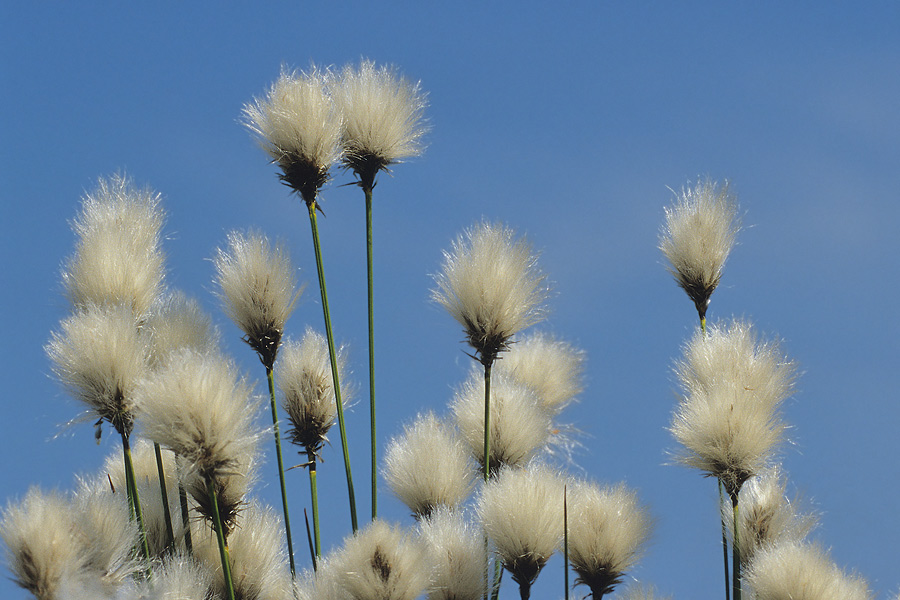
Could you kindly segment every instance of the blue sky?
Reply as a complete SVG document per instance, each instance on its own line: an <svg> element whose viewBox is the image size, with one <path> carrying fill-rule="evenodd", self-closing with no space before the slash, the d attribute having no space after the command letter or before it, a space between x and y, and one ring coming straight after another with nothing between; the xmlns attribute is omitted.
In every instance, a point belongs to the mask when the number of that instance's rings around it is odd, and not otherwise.
<svg viewBox="0 0 900 600"><path fill-rule="evenodd" d="M424 409L441 412L470 366L457 323L427 299L443 251L459 231L482 218L503 221L531 239L553 284L550 318L539 326L587 351L586 390L564 416L585 433L576 461L587 477L634 486L657 519L652 544L633 576L676 598L716 597L722 588L714 484L688 469L667 465L674 443L666 430L675 400L671 365L696 324L693 306L668 276L656 245L664 207L677 189L704 176L730 181L738 196L745 225L709 312L710 319L746 316L797 360L803 375L784 412L792 442L781 453L791 489L822 515L815 535L841 565L863 574L881 598L900 590L892 539L900 529L896 382L900 329L897 307L900 204L900 8L892 3L536 3L460 5L272 2L250 6L163 2L144 7L111 3L5 4L0 21L0 103L3 315L8 319L0 347L4 416L0 422L0 499L21 497L30 485L68 489L75 473L94 472L113 448L108 439L96 447L90 425L59 429L81 410L54 382L42 347L67 311L59 280L59 265L74 247L69 222L98 177L121 171L164 194L169 284L197 297L219 322L227 348L264 392L261 368L213 298L211 257L230 229L254 227L288 242L303 279L311 284L287 328L293 336L321 323L307 216L239 122L241 106L273 81L281 66L342 65L365 57L396 65L430 93L428 151L380 180L375 197L379 425L382 444ZM366 387L364 216L361 192L339 174L323 194L322 236L336 335L350 345L357 386ZM334 447L319 472L323 488L337 500L323 531L327 546L348 533L339 454ZM367 410L361 401L348 417L360 506L367 507ZM560 596L561 566L553 561L534 594ZM382 488L382 517L408 523L405 509ZM295 471L289 492L298 512L306 497L306 480ZM269 477L257 496L276 503L278 485ZM24 597L3 577L0 597Z"/></svg>

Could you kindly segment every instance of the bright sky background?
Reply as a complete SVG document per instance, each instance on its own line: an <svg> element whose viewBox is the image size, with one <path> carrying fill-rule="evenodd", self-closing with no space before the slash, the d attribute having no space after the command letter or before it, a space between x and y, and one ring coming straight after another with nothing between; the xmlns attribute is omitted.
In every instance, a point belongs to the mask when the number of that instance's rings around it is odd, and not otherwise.
<svg viewBox="0 0 900 600"><path fill-rule="evenodd" d="M397 66L430 93L428 150L421 158L400 165L375 188L379 440L382 446L421 410L441 412L470 366L458 324L428 299L434 271L456 233L480 219L501 220L532 240L553 283L552 314L541 327L587 352L586 392L563 416L584 433L575 472L606 482L623 481L637 489L657 520L652 544L633 576L676 598L721 598L721 557L715 483L668 461L675 444L667 430L675 400L671 365L695 327L695 308L667 273L656 244L664 207L682 186L703 176L732 181L746 224L709 311L711 319L746 316L769 337L778 337L803 371L798 392L784 408L792 442L782 450L791 490L822 516L816 537L839 564L864 575L881 598L900 590L894 541L900 531L898 406L900 159L900 8L893 2L618 3L594 2L447 3L271 2L236 7L218 3L6 3L0 16L0 137L3 342L0 351L4 411L0 421L0 501L23 496L30 485L69 490L77 473L94 473L114 447L111 435L98 448L88 423L59 432L82 409L53 380L43 346L68 309L60 291L59 266L74 246L69 222L98 177L121 171L164 194L169 283L200 299L221 327L228 351L265 392L264 371L213 298L211 257L230 229L256 227L287 242L309 288L287 327L297 337L308 324L322 328L307 212L276 178L276 171L239 122L241 106L272 83L281 66L342 65L364 57ZM323 192L321 229L336 335L349 345L360 401L348 418L360 513L368 507L364 215L362 194L341 172ZM322 530L328 546L349 532L339 444L327 449L319 480L330 503ZM557 558L541 576L534 597L562 597L562 563ZM305 473L291 470L289 492L297 524L309 491ZM405 508L382 486L382 517L410 524ZM257 496L275 504L279 491L270 457ZM0 597L23 597L3 573ZM507 577L502 598L519 597Z"/></svg>

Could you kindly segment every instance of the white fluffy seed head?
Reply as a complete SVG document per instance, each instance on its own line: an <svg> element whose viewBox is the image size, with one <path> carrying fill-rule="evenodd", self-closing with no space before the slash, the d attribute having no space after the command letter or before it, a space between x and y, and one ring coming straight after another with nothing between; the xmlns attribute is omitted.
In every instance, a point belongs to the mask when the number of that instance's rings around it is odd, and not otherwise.
<svg viewBox="0 0 900 600"><path fill-rule="evenodd" d="M514 231L502 225L482 222L467 230L456 239L450 252L445 252L441 273L434 277L438 288L432 291L432 299L439 303L462 325L470 343L483 364L491 364L499 352L506 349L509 340L514 334L543 319L545 312L544 302L548 294L544 275L539 269L530 244L523 238L516 239Z"/></svg>
<svg viewBox="0 0 900 600"><path fill-rule="evenodd" d="M491 379L490 398L490 448L489 465L491 472L495 472L504 465L515 466L525 465L547 443L551 427L551 417L533 390L499 375ZM468 445L472 455L484 468L484 409L485 387L482 375L473 369L469 377L455 393L451 408L463 439Z"/></svg>
<svg viewBox="0 0 900 600"><path fill-rule="evenodd" d="M53 371L71 395L84 403L100 418L110 423L118 432L130 433L133 426L133 397L137 381L147 373L149 366L149 340L140 330L130 307L123 305L101 305L89 304L81 311L62 321L60 331L53 334L45 349L53 364Z"/></svg>
<svg viewBox="0 0 900 600"><path fill-rule="evenodd" d="M536 333L529 336L525 336L511 344L509 350L495 364L495 373L501 373L533 389L541 399L545 407L554 413L558 413L583 389L582 380L584 364L584 353L569 344L542 333Z"/></svg>
<svg viewBox="0 0 900 600"><path fill-rule="evenodd" d="M219 334L210 317L195 299L190 298L179 292L173 292L161 298L153 308L147 320L147 325L151 333L152 341L151 363L155 366L165 361L173 352L182 348L190 348L205 353L216 352L219 346Z"/></svg>
<svg viewBox="0 0 900 600"><path fill-rule="evenodd" d="M292 583L286 554L283 549L284 535L281 521L272 509L251 502L241 513L236 526L228 539L232 576L236 597L244 599L286 599L291 597ZM194 554L214 575L214 589L220 598L226 598L226 592L217 540L214 532L208 529L194 540Z"/></svg>
<svg viewBox="0 0 900 600"><path fill-rule="evenodd" d="M420 534L429 552L430 561L433 566L432 581L428 595L429 600L477 600L485 595L484 566L487 562L483 534L480 528L472 525L466 520L461 512L440 506L420 521Z"/></svg>
<svg viewBox="0 0 900 600"><path fill-rule="evenodd" d="M486 533L493 543L506 569L510 571L514 580L521 585L531 585L547 561L563 540L563 502L565 483L556 471L535 462L523 468L504 468L484 486L478 508Z"/></svg>
<svg viewBox="0 0 900 600"><path fill-rule="evenodd" d="M427 129L423 121L423 113L428 102L418 83L413 83L400 76L395 68L384 66L376 68L374 62L364 59L357 68L348 64L341 72L339 77L330 81L329 88L336 105L343 117L343 128L344 164L357 173L363 185L371 186L378 171L385 170L390 165L421 153L422 149L421 139Z"/></svg>
<svg viewBox="0 0 900 600"><path fill-rule="evenodd" d="M795 505L785 495L786 479L777 467L773 467L753 477L742 487L739 498L739 528L738 543L742 560L748 563L752 561L754 555L760 548L783 542L802 542L816 525L816 515L798 513ZM723 504L723 521L733 539L733 521L731 508Z"/></svg>
<svg viewBox="0 0 900 600"><path fill-rule="evenodd" d="M874 598L864 578L843 572L818 545L788 542L760 549L744 574L744 579L759 600L870 600Z"/></svg>
<svg viewBox="0 0 900 600"><path fill-rule="evenodd" d="M569 559L578 576L578 582L588 586L594 597L600 597L612 591L622 580L624 573L632 568L641 555L651 532L651 519L633 491L629 490L623 485L603 487L587 482L575 482L568 487Z"/></svg>
<svg viewBox="0 0 900 600"><path fill-rule="evenodd" d="M326 89L327 80L332 76L314 67L308 72L291 72L283 68L279 77L264 96L245 105L243 111L246 126L258 136L261 146L280 166L283 172L281 180L301 195L307 203L314 202L319 189L327 182L329 169L342 155L341 143L342 125L341 117Z"/></svg>
<svg viewBox="0 0 900 600"><path fill-rule="evenodd" d="M759 341L750 324L737 321L727 326L711 326L706 334L698 332L685 348L684 357L675 367L683 392L670 429L684 450L676 457L682 463L721 479L729 494L736 494L745 481L764 468L773 457L775 447L782 440L786 426L780 419L779 409L783 401L792 393L795 374L794 365L782 356L776 343Z"/></svg>
<svg viewBox="0 0 900 600"><path fill-rule="evenodd" d="M342 549L331 559L327 577L336 578L331 581L343 590L343 596L358 600L414 600L428 587L430 570L427 552L418 537L402 529L398 526L375 520L352 536L347 538Z"/></svg>
<svg viewBox="0 0 900 600"><path fill-rule="evenodd" d="M135 397L146 436L183 458L185 463L185 486L194 497L202 514L209 516L211 511L206 486L207 480L213 480L219 496L219 508L224 520L233 520L247 490L256 460L258 435L252 426L256 403L251 397L249 385L238 377L234 365L225 358L207 355L187 349L175 353L165 366L141 382Z"/></svg>
<svg viewBox="0 0 900 600"><path fill-rule="evenodd" d="M84 578L86 563L82 545L75 543L68 499L57 493L44 493L33 487L19 504L9 503L0 518L0 535L6 547L7 563L17 585L30 592L38 600L55 600L62 597L62 588Z"/></svg>
<svg viewBox="0 0 900 600"><path fill-rule="evenodd" d="M430 412L418 416L414 423L404 428L403 434L391 440L386 451L384 476L393 491L417 517L426 516L440 507L456 508L468 497L474 486L474 471L468 447L461 439L457 430L450 424L440 420Z"/></svg>
<svg viewBox="0 0 900 600"><path fill-rule="evenodd" d="M75 253L67 261L63 269L62 278L69 297L76 309L82 309L91 304L126 304L138 318L146 313L162 291L164 272L164 258L160 243L160 232L164 219L159 194L148 189L137 189L126 176L116 175L106 179L100 179L96 190L83 198L82 210L73 223L73 228L78 237Z"/></svg>
<svg viewBox="0 0 900 600"><path fill-rule="evenodd" d="M308 452L318 453L327 438L327 433L334 423L337 413L332 371L326 338L308 327L301 341L285 343L276 373L277 382L284 396L283 404L292 426L288 433L293 443L301 446ZM345 404L350 392L343 385L343 375L346 369L346 354L343 347L337 350L338 373L343 392L341 401Z"/></svg>
<svg viewBox="0 0 900 600"><path fill-rule="evenodd" d="M181 554L164 556L162 563L154 566L152 579L136 581L122 589L117 597L118 600L146 600L150 599L167 600L209 600L212 596L212 575L206 568L192 558Z"/></svg>
<svg viewBox="0 0 900 600"><path fill-rule="evenodd" d="M727 182L721 187L707 178L692 188L683 189L673 205L665 209L666 221L660 233L659 246L671 265L670 270L679 286L683 288L695 305L701 318L704 319L710 296L719 283L726 260L734 244L740 226L736 198L729 192Z"/></svg>
<svg viewBox="0 0 900 600"><path fill-rule="evenodd" d="M219 249L214 260L221 297L226 313L245 334L244 340L259 354L260 359L268 369L274 365L286 321L292 312L299 294L295 274L287 249L281 244L271 245L266 236L257 232L242 233L233 231L228 234L228 249Z"/></svg>

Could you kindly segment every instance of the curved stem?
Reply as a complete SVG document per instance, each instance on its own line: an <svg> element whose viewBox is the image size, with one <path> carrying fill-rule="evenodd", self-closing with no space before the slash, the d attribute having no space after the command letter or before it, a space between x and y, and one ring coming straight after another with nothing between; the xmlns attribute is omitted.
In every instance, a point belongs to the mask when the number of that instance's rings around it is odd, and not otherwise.
<svg viewBox="0 0 900 600"><path fill-rule="evenodd" d="M327 295L316 216L316 202L307 203L312 233L321 297L332 373L333 385L335 393L336 408L347 481L352 530L356 532L358 528L355 498L343 410L343 404L341 399L338 367L332 330Z"/></svg>
<svg viewBox="0 0 900 600"><path fill-rule="evenodd" d="M223 572L223 576L228 600L235 600L235 595L230 565L230 559L229 552L218 507L218 504L214 480L210 477L206 477L206 483L207 491L212 509L213 515L213 524L217 539Z"/></svg>
<svg viewBox="0 0 900 600"><path fill-rule="evenodd" d="M167 537L166 544L166 548L168 552L174 552L174 533L172 520L168 497L166 479L160 445L154 441L154 447L157 467L159 476L160 488Z"/></svg>
<svg viewBox="0 0 900 600"><path fill-rule="evenodd" d="M277 464L279 476L285 528L289 561L291 572L295 576L295 565L289 514L281 444L280 431L278 422L273 369L267 366L266 370L274 432L276 449Z"/></svg>
<svg viewBox="0 0 900 600"><path fill-rule="evenodd" d="M149 565L150 554L139 497L135 476L128 433L122 432L124 465L126 474L126 487L127 487L133 514L137 522L140 534L140 541L142 553Z"/></svg>
<svg viewBox="0 0 900 600"><path fill-rule="evenodd" d="M373 262L372 211L372 188L368 186L362 186L365 194L366 212L367 268L368 292L369 376L370 402L371 448L371 508L372 520L377 519L377 460L376 427L374 343L374 285Z"/></svg>

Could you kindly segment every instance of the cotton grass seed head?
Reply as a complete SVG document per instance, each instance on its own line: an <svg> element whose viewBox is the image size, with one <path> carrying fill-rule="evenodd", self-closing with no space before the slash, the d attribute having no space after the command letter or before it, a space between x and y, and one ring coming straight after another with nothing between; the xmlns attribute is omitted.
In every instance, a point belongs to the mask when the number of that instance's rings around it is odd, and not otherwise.
<svg viewBox="0 0 900 600"><path fill-rule="evenodd" d="M577 582L589 587L594 598L600 599L622 581L625 572L631 569L642 554L651 530L651 519L639 502L636 494L622 485L611 487L603 487L587 482L577 482L570 485L568 491L569 559L578 576Z"/></svg>
<svg viewBox="0 0 900 600"><path fill-rule="evenodd" d="M683 464L696 468L720 479L730 495L736 495L745 481L763 469L773 458L775 447L783 438L786 427L779 414L781 404L792 393L795 374L794 365L783 357L776 343L759 341L755 332L749 324L737 321L728 325L711 327L706 334L698 332L684 349L684 357L675 367L683 392L670 429L684 450L676 457Z"/></svg>
<svg viewBox="0 0 900 600"><path fill-rule="evenodd" d="M100 419L108 422L121 434L130 434L133 427L133 397L138 380L147 373L149 366L149 339L140 331L130 306L88 304L82 310L61 322L61 331L53 333L45 349L53 364L53 372L71 395L86 404Z"/></svg>
<svg viewBox="0 0 900 600"><path fill-rule="evenodd" d="M489 468L492 474L504 466L523 466L546 444L550 433L551 417L535 393L529 388L499 375L491 380L490 409L490 445ZM463 438L468 445L472 455L484 468L484 380L477 372L473 371L455 394L451 405L451 409Z"/></svg>
<svg viewBox="0 0 900 600"><path fill-rule="evenodd" d="M308 72L289 71L283 67L279 77L264 96L245 105L243 111L245 125L258 136L261 146L282 169L280 179L300 195L308 205L314 204L319 190L328 180L330 167L341 158L342 124L341 117L326 89L329 73L312 67Z"/></svg>
<svg viewBox="0 0 900 600"><path fill-rule="evenodd" d="M146 436L183 458L186 470L185 487L192 493L203 516L212 516L205 483L212 479L221 502L219 508L224 520L239 508L256 460L258 435L253 426L256 403L251 397L249 384L238 378L234 365L222 357L215 357L186 349L179 352L161 369L142 381L135 397Z"/></svg>
<svg viewBox="0 0 900 600"><path fill-rule="evenodd" d="M542 320L545 312L544 303L548 294L544 275L539 269L530 244L523 238L516 239L514 231L502 225L482 222L467 230L455 240L451 252L445 252L441 273L434 277L438 288L432 291L432 298L446 309L463 327L469 343L475 350L477 358L486 366L491 365L499 352L505 350L511 337L521 330Z"/></svg>
<svg viewBox="0 0 900 600"><path fill-rule="evenodd" d="M269 369L273 367L284 330L286 321L292 312L299 294L295 274L287 249L281 244L271 245L266 236L257 232L241 233L233 231L228 234L228 248L218 250L214 261L221 298L227 314L245 334L244 340L257 352L262 363Z"/></svg>
<svg viewBox="0 0 900 600"><path fill-rule="evenodd" d="M292 342L285 344L277 373L277 382L284 396L284 405L292 426L288 434L292 442L304 448L306 452L318 453L327 438L327 434L336 419L336 407L330 358L326 338L308 327L300 343ZM346 369L346 359L344 349L340 348L337 354L339 379Z"/></svg>
<svg viewBox="0 0 900 600"><path fill-rule="evenodd" d="M440 506L420 521L420 534L429 552L430 561L433 566L432 573L432 581L428 594L428 600L477 600L485 595L484 566L487 562L483 534L480 528L468 522L461 512Z"/></svg>
<svg viewBox="0 0 900 600"><path fill-rule="evenodd" d="M456 508L468 497L474 486L474 471L468 448L452 425L440 420L430 412L419 416L412 424L404 428L403 434L391 440L386 451L384 476L393 491L416 517L428 516L432 511L440 507Z"/></svg>
<svg viewBox="0 0 900 600"><path fill-rule="evenodd" d="M164 219L159 194L148 189L137 189L125 175L115 175L107 179L100 179L96 190L83 198L82 210L71 226L78 237L75 253L66 261L62 275L64 285L71 301L77 309L83 309L91 304L126 304L138 318L146 313L162 291L164 272L164 258L160 243L160 232Z"/></svg>
<svg viewBox="0 0 900 600"><path fill-rule="evenodd" d="M343 597L348 597L354 600L415 600L429 585L430 566L427 562L428 554L420 540L414 535L397 526L376 520L345 540L344 546L333 559L328 571L337 578L337 583L344 591Z"/></svg>
<svg viewBox="0 0 900 600"><path fill-rule="evenodd" d="M535 462L523 468L504 468L484 486L478 505L478 512L484 524L485 532L492 542L503 564L518 584L529 586L533 583L551 555L559 546L563 538L563 501L565 482L554 470Z"/></svg>
<svg viewBox="0 0 900 600"><path fill-rule="evenodd" d="M147 321L147 325L151 333L152 343L151 364L158 365L165 361L173 352L182 348L191 348L200 352L209 353L217 351L219 344L219 334L210 317L195 299L190 298L179 292L173 292L161 298L154 306Z"/></svg>
<svg viewBox="0 0 900 600"><path fill-rule="evenodd" d="M778 544L760 550L744 574L744 579L758 600L870 600L874 598L865 580L859 576L845 573L832 561L824 550L817 545L792 542Z"/></svg>
<svg viewBox="0 0 900 600"><path fill-rule="evenodd" d="M584 364L584 353L569 344L544 333L536 333L517 340L496 364L496 373L502 373L534 390L541 399L544 406L550 411L555 414L562 410L583 388L582 379Z"/></svg>
<svg viewBox="0 0 900 600"><path fill-rule="evenodd" d="M705 316L710 297L720 281L725 262L734 244L740 225L735 197L729 192L727 182L721 187L707 178L692 188L683 189L673 205L666 208L666 221L660 233L659 246L670 263L670 270L679 286L683 288L695 305L701 320L705 320Z"/></svg>
<svg viewBox="0 0 900 600"><path fill-rule="evenodd" d="M121 590L117 600L209 600L212 596L211 588L212 584L212 575L208 570L192 558L181 554L175 554L164 557L161 564L154 566L152 578L135 581Z"/></svg>
<svg viewBox="0 0 900 600"><path fill-rule="evenodd" d="M373 61L363 60L358 67L347 65L341 72L339 77L331 80L329 88L336 105L343 117L344 165L356 173L362 186L372 189L377 172L386 169L390 165L421 153L422 149L421 139L426 130L423 120L426 98L418 83L413 83L400 76L393 67L376 67Z"/></svg>

